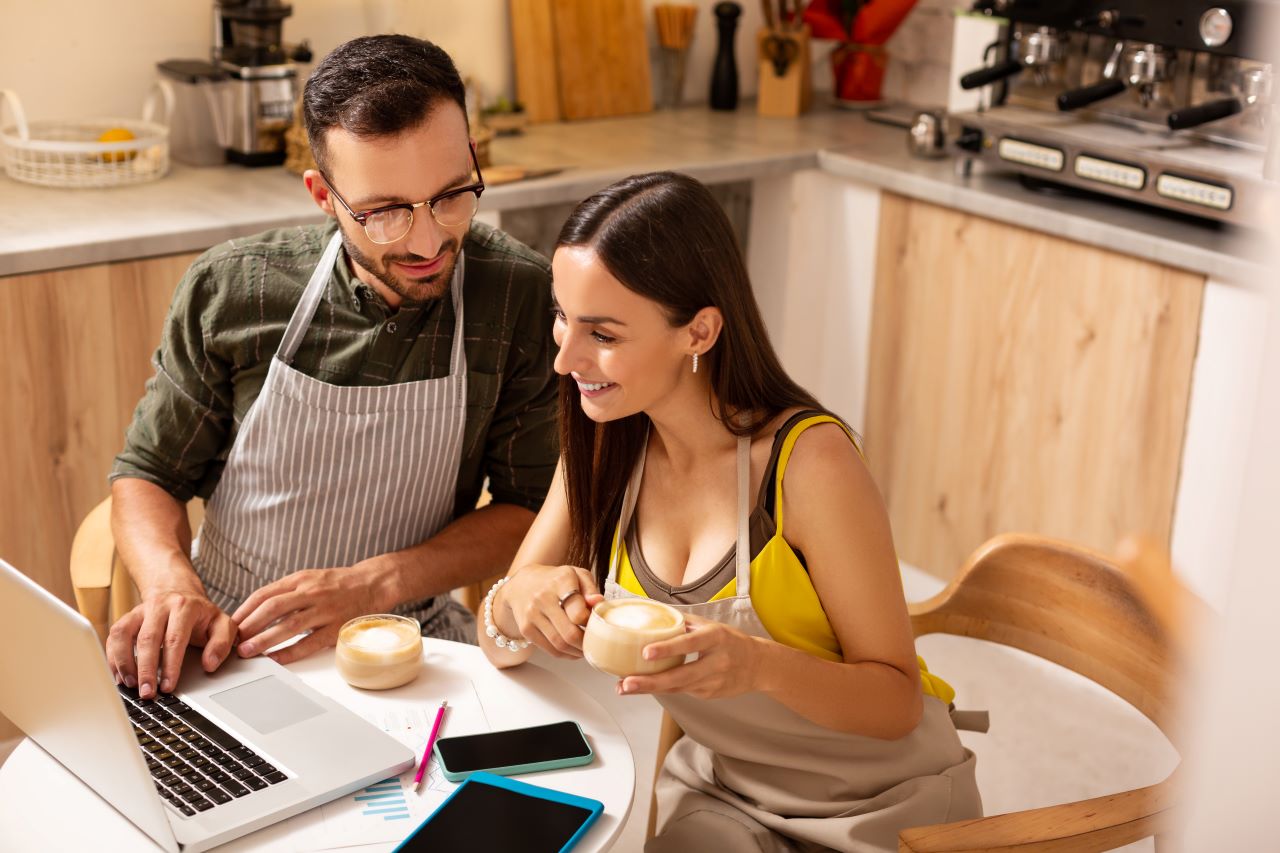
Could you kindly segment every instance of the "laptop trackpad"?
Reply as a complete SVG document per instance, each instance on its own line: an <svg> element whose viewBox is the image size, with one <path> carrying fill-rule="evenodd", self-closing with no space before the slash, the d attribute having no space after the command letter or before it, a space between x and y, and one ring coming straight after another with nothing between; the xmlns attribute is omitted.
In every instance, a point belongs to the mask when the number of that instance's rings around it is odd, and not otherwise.
<svg viewBox="0 0 1280 853"><path fill-rule="evenodd" d="M212 694L208 697L250 725L261 734L269 734L283 728L324 713L326 710L275 676L267 676L234 688Z"/></svg>

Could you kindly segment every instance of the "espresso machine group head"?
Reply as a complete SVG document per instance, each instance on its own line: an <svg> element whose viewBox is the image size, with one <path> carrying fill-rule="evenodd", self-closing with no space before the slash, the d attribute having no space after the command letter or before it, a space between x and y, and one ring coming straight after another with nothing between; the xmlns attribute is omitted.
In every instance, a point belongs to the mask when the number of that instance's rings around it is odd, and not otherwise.
<svg viewBox="0 0 1280 853"><path fill-rule="evenodd" d="M1034 177L1222 221L1251 225L1280 212L1277 144L1280 128L1272 73L1279 49L1261 38L1280 15L1280 5L1264 0L1223 0L1215 4L1194 0L977 0L974 10L1005 19L995 62L960 76L961 87L987 91L987 107L956 116L968 157Z"/></svg>

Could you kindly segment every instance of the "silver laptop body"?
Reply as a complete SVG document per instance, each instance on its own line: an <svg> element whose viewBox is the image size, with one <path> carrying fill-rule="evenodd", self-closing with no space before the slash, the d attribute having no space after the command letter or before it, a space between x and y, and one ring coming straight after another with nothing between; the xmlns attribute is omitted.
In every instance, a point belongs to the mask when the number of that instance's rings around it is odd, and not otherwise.
<svg viewBox="0 0 1280 853"><path fill-rule="evenodd" d="M160 798L97 636L87 620L30 579L0 559L0 710L47 752L166 850L202 851L405 771L416 759L407 747L309 686L269 658L239 659L233 655L212 675L202 671L198 654L187 653L176 697L276 767L287 779L187 816Z"/></svg>

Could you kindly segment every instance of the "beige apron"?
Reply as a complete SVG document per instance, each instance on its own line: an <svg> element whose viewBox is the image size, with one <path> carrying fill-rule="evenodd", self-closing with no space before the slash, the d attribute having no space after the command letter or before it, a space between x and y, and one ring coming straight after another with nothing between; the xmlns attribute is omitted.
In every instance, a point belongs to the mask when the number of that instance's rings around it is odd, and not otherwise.
<svg viewBox="0 0 1280 853"><path fill-rule="evenodd" d="M364 559L410 547L434 535L451 520L463 437L466 402L466 367L463 346L463 257L459 255L450 287L456 318L449 376L385 386L337 386L312 378L290 366L333 272L341 245L341 233L335 233L324 251L291 318L259 394L244 419L210 501L191 559L213 602L230 613L255 589L301 569L350 566ZM474 623L468 611L446 594L398 606L393 611L419 619L425 634L474 643Z"/></svg>
<svg viewBox="0 0 1280 853"><path fill-rule="evenodd" d="M801 851L834 849L844 851L897 851L897 833L903 828L981 817L981 804L974 773L976 757L961 745L945 705L926 695L923 719L910 735L891 741L843 733L817 725L760 692L725 699L703 700L683 694L663 694L656 697L686 733L669 751L657 784L659 835L646 845L646 851ZM754 636L769 637L750 600L749 531L749 437L738 442L738 520L735 597L701 604L673 605L684 612L721 622ZM644 455L642 451L624 499L617 535L620 540L630 524L643 475ZM636 597L617 583L619 549L615 545L605 587L606 598Z"/></svg>

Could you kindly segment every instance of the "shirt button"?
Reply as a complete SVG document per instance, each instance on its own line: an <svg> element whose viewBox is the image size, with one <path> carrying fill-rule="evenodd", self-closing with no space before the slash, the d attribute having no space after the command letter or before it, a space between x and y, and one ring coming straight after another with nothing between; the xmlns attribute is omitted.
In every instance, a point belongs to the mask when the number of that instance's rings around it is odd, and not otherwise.
<svg viewBox="0 0 1280 853"><path fill-rule="evenodd" d="M397 330L397 325L394 321L386 323L386 331L390 334L394 334Z"/></svg>

